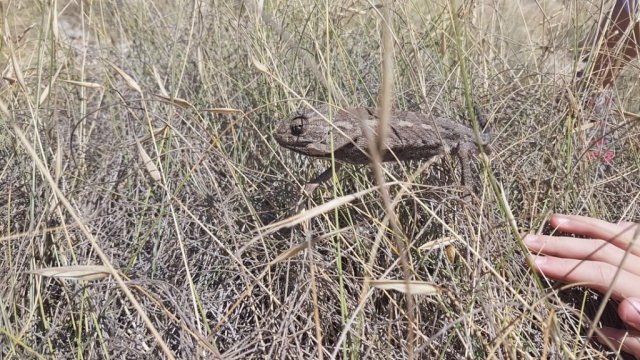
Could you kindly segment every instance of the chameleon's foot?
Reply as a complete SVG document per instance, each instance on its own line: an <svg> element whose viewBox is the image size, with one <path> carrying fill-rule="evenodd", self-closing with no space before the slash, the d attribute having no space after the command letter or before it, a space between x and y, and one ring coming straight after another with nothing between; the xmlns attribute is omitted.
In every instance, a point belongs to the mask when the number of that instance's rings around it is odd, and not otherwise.
<svg viewBox="0 0 640 360"><path fill-rule="evenodd" d="M335 168L330 167L310 182L305 185L299 200L297 201L296 205L293 209L294 214L299 213L306 208L303 203L306 198L311 198L313 194L321 184L331 179L335 170L335 172L339 171L342 165L340 163L336 163Z"/></svg>
<svg viewBox="0 0 640 360"><path fill-rule="evenodd" d="M462 194L460 198L459 198L461 202L465 205L471 205L473 202L475 198L473 190L471 186L465 185L463 185L462 190Z"/></svg>
<svg viewBox="0 0 640 360"><path fill-rule="evenodd" d="M317 183L312 182L305 184L305 185L303 189L303 196L305 195L312 196L316 189L319 187L320 183Z"/></svg>
<svg viewBox="0 0 640 360"><path fill-rule="evenodd" d="M338 172L343 165L339 163L335 163L335 167L330 167L310 182L304 186L304 194L309 195L307 196L312 196L315 191L318 187L320 185L325 182L329 181L332 177L334 172Z"/></svg>

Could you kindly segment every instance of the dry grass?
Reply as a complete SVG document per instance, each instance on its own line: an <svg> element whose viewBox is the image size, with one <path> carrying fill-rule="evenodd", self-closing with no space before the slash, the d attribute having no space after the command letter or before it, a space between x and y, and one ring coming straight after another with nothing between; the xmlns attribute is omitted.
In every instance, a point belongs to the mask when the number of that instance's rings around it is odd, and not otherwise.
<svg viewBox="0 0 640 360"><path fill-rule="evenodd" d="M572 130L584 124L585 114L574 117L565 98L580 54L576 46L596 21L599 9L564 1L468 2L457 10L458 32L448 2L381 2L391 19L395 58L391 99L381 91L383 16L369 3L253 2L179 3L169 1L61 2L5 2L0 97L7 110L0 123L0 353L5 358L321 358L405 358L411 353L420 358L616 358L615 354L584 338L601 296L576 287L558 292L554 282L536 279L525 263L517 233L543 230L548 215L555 212L589 215L612 221L640 219L640 141L638 120L619 118L621 127L615 134L616 161L605 169L585 160L589 132ZM348 166L338 174L338 183L327 185L305 203L308 209L328 203L321 213L309 215L291 227L272 227L291 215L302 185L328 165L279 149L269 134L288 112L318 100L355 105L375 105L379 94L397 108L433 113L464 121L467 95L482 107L496 136L489 172L477 161L477 198L472 204L460 202L458 161L445 157L429 167L416 163L385 165L388 197L384 202L369 167ZM112 265L123 280L82 281L38 276L29 270L93 264ZM366 287L366 279L410 279L439 285L444 291L436 296L412 295ZM627 67L618 80L617 108L639 113L637 63ZM451 247L419 248L442 237L456 239ZM599 324L616 323L615 304L610 304ZM398 248L409 247L404 272ZM163 94L184 100L172 102L154 95ZM241 111L203 111L216 107Z"/></svg>

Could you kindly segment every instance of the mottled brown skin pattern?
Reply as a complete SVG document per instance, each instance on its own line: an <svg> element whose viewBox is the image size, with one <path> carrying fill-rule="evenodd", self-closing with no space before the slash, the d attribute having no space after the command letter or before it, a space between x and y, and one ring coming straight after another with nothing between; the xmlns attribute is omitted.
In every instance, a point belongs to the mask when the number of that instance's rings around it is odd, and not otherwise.
<svg viewBox="0 0 640 360"><path fill-rule="evenodd" d="M365 126L374 133L378 123L377 108L354 108L342 110L334 109L331 114L332 124L326 120L329 118L328 106L324 105L317 108L318 112L311 110L294 112L275 130L274 137L281 146L304 155L323 158L331 158L331 134L333 134L333 151L335 159L351 164L365 164L371 162L368 154L369 142L364 133ZM460 157L463 169L463 181L465 185L471 185L471 178L468 159L471 155L478 154L479 150L473 130L461 124L445 119L419 113L403 111L391 111L390 130L384 143L386 150L383 155L383 161L414 160L427 159L447 153ZM481 133L481 140L485 153L490 153L491 135Z"/></svg>

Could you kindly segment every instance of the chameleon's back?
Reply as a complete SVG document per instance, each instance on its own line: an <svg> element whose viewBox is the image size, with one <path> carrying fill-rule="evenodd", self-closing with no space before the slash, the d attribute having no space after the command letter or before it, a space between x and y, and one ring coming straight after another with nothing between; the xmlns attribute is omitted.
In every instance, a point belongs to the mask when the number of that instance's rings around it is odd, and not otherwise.
<svg viewBox="0 0 640 360"><path fill-rule="evenodd" d="M385 155L385 161L392 161L396 159L405 160L412 160L429 158L446 153L456 155L463 147L477 154L479 151L473 130L459 123L426 114L403 111L392 111L389 132L385 142L386 148L391 151ZM481 134L482 147L488 146L491 139L489 135Z"/></svg>

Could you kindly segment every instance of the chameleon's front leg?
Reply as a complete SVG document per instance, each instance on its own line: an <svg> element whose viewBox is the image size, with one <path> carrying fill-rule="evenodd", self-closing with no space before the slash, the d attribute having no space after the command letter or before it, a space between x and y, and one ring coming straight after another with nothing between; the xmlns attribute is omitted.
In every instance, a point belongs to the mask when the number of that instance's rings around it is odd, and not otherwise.
<svg viewBox="0 0 640 360"><path fill-rule="evenodd" d="M303 208L303 204L305 197L305 195L310 197L312 195L319 185L331 179L334 171L337 172L342 168L342 163L336 162L334 167L331 166L317 177L304 185L303 193L297 203L293 210L294 213L299 213Z"/></svg>
<svg viewBox="0 0 640 360"><path fill-rule="evenodd" d="M336 162L334 167L330 167L314 179L305 185L304 190L310 197L318 186L332 178L334 170L335 168L335 172L338 172L342 166L342 163Z"/></svg>

